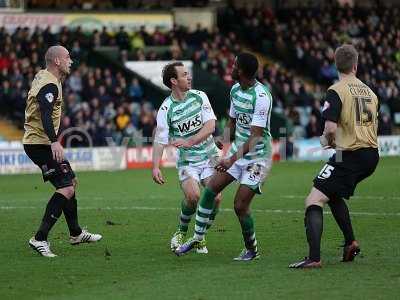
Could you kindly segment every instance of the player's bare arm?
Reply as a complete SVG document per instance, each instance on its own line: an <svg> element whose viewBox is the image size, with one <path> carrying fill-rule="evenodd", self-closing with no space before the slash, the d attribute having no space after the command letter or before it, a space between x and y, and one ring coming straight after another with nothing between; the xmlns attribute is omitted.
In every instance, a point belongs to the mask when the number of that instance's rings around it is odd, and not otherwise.
<svg viewBox="0 0 400 300"><path fill-rule="evenodd" d="M200 143L207 139L208 137L214 133L215 129L215 119L214 121L213 119L206 122L198 133L188 139L178 139L174 140L171 144L176 147L179 148L181 147L186 148L190 148L195 145Z"/></svg>
<svg viewBox="0 0 400 300"><path fill-rule="evenodd" d="M219 149L221 149L223 148L223 144L228 143L234 138L234 136L236 125L236 118L229 117L229 119L225 126L222 136L216 138L215 141L216 144Z"/></svg>
<svg viewBox="0 0 400 300"><path fill-rule="evenodd" d="M154 181L156 183L161 185L165 183L160 167L161 159L164 151L165 145L160 143L154 142L153 147L152 168L152 177Z"/></svg>
<svg viewBox="0 0 400 300"><path fill-rule="evenodd" d="M236 161L241 158L249 152L257 143L263 136L263 132L264 128L262 127L255 126L251 126L251 133L249 138L248 139L242 146L238 148L238 151L228 158L223 159L218 163L216 167L215 167L217 171L224 172L230 168L234 163Z"/></svg>

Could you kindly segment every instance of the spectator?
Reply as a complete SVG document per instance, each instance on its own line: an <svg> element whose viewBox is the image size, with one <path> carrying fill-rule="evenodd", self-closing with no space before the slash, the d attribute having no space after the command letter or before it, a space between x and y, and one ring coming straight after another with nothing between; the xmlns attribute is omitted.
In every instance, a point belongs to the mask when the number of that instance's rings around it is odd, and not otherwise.
<svg viewBox="0 0 400 300"><path fill-rule="evenodd" d="M378 135L391 135L392 133L392 124L390 118L390 116L384 113L382 114L380 114L379 117L378 122L379 120L378 127Z"/></svg>
<svg viewBox="0 0 400 300"><path fill-rule="evenodd" d="M143 96L143 90L139 83L139 82L137 78L133 78L129 87L128 94L129 98L133 101L135 102L139 102Z"/></svg>
<svg viewBox="0 0 400 300"><path fill-rule="evenodd" d="M119 106L117 110L117 114L115 118L115 122L116 128L118 131L123 132L128 126L130 122L130 117L128 113L126 112L124 107L123 106Z"/></svg>
<svg viewBox="0 0 400 300"><path fill-rule="evenodd" d="M319 124L316 116L315 115L311 115L309 123L306 128L306 136L307 138L318 137L321 135L320 128L320 124Z"/></svg>

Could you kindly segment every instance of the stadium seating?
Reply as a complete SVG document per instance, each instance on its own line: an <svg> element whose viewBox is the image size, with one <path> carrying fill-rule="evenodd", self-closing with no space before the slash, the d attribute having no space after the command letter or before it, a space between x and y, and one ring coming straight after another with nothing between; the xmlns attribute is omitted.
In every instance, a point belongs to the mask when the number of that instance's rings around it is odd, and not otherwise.
<svg viewBox="0 0 400 300"><path fill-rule="evenodd" d="M342 7L334 3L328 4L311 9L307 8L280 9L275 12L266 7L236 6L232 5L227 9L221 10L219 23L222 30L226 32L235 32L243 40L257 49L284 62L287 67L307 76L320 85L321 91L338 79L333 59L334 49L339 45L345 42L355 44L360 54L358 76L373 89L380 99L381 107L381 113L380 122L388 123L388 119L399 118L400 110L400 73L399 69L400 59L400 34L398 28L398 8L376 7L372 9L359 7L355 9L346 6ZM295 90L292 85L289 93L293 94ZM293 97L282 97L286 102ZM389 127L386 133L391 132Z"/></svg>
<svg viewBox="0 0 400 300"><path fill-rule="evenodd" d="M158 29L149 34L144 26L138 32L127 32L123 27L117 32L111 32L106 28L100 31L95 30L89 35L84 34L80 28L73 29L63 28L56 35L49 30L20 28L11 33L0 27L0 114L8 116L22 127L26 94L36 71L42 67L44 52L49 45L60 43L70 49L75 69L65 84L66 115L62 123L63 128L72 127L81 127L88 131L96 145L106 145L105 136L111 136L117 141L142 131L144 136L151 136L155 125L156 106L145 99L146 95L137 80L125 77L111 68L95 68L90 66L88 54L95 46L114 46L119 48L121 61L132 60L191 59L195 65L212 74L218 75L229 87L233 82L230 74L235 55L246 46L265 53L278 62L284 62L285 67L273 61L262 66L257 78L269 86L274 98L274 112L287 118L290 135L307 138L320 135L321 127L320 101L327 86L338 78L333 63L333 50L338 44L348 41L356 44L360 51L359 76L376 91L381 101L380 134L391 134L395 115L400 109L399 99L400 73L398 69L400 36L394 24L397 10L382 9L379 14L362 10L354 15L350 9L333 6L326 7L323 14L319 8L314 10L288 9L274 12L267 8L237 7L231 6L219 13L219 27L210 32L198 26L193 32L176 24L170 32L163 32ZM345 15L347 19L338 26L333 26L338 19L343 20ZM384 35L385 31L391 38Z"/></svg>

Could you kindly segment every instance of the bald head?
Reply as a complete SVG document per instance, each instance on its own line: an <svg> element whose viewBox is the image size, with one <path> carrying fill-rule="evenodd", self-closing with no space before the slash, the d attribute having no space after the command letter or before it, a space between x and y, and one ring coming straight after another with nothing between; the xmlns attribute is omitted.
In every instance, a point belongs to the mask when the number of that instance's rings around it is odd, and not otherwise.
<svg viewBox="0 0 400 300"><path fill-rule="evenodd" d="M56 77L62 78L65 78L70 72L70 70L72 63L68 50L62 46L51 46L47 51L45 55L46 68L51 69L53 73L59 74L60 75Z"/></svg>
<svg viewBox="0 0 400 300"><path fill-rule="evenodd" d="M46 66L48 66L55 63L55 61L57 58L59 59L63 57L68 54L68 53L67 49L62 46L51 46L47 51L45 55L45 58Z"/></svg>

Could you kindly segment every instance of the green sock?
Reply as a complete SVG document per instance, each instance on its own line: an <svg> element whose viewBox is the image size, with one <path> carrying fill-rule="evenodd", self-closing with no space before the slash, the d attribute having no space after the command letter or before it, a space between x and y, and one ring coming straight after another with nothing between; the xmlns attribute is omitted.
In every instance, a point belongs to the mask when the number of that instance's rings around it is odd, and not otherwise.
<svg viewBox="0 0 400 300"><path fill-rule="evenodd" d="M257 251L257 242L255 234L254 225L254 221L251 215L247 215L242 219L240 220L244 242L247 249L250 250Z"/></svg>
<svg viewBox="0 0 400 300"><path fill-rule="evenodd" d="M180 214L178 230L182 232L187 233L188 229L188 226L192 217L196 210L196 208L192 208L187 205L185 200L182 200L181 207L181 212Z"/></svg>
<svg viewBox="0 0 400 300"><path fill-rule="evenodd" d="M208 231L208 230L212 225L218 212L219 212L219 208L217 207L215 207L212 212L210 216L209 215L209 220L206 226L206 230Z"/></svg>
<svg viewBox="0 0 400 300"><path fill-rule="evenodd" d="M204 235L206 231L206 228L210 218L211 213L212 214L215 203L215 198L216 194L214 192L207 188L205 188L202 194L201 198L199 202L199 206L196 214L195 237L196 239L201 240L204 238Z"/></svg>

